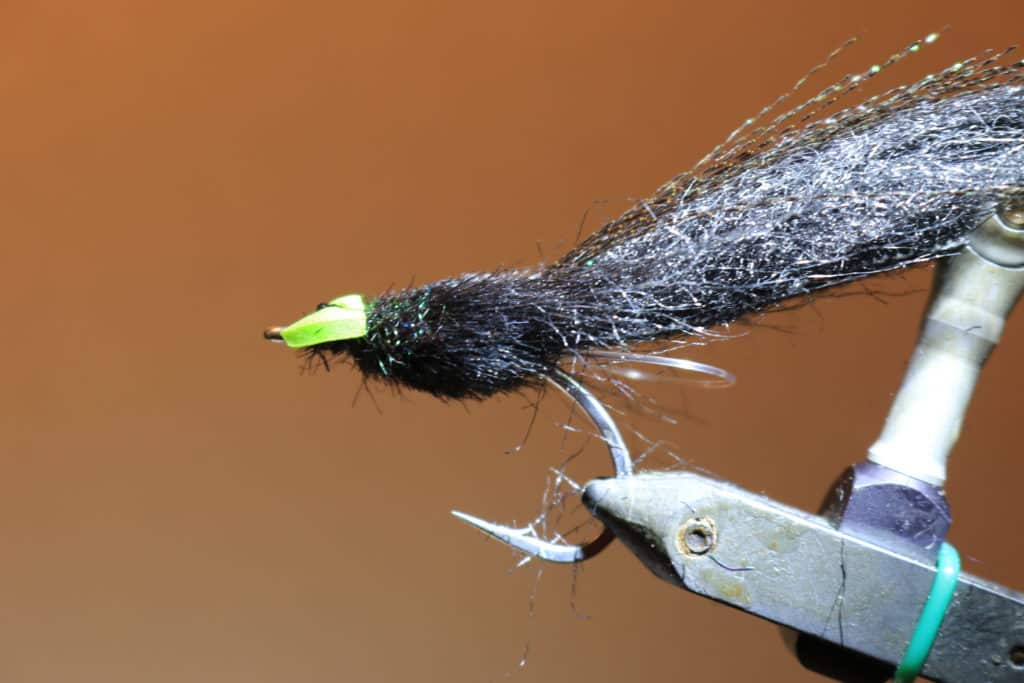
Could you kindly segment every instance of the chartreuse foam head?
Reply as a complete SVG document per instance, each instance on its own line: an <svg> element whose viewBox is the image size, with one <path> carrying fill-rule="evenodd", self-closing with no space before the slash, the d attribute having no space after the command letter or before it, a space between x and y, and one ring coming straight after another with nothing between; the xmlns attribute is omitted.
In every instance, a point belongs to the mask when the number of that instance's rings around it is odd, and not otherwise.
<svg viewBox="0 0 1024 683"><path fill-rule="evenodd" d="M321 304L314 312L285 327L274 327L265 331L264 336L272 341L281 341L293 348L303 348L331 342L364 337L367 333L367 308L362 295L352 294L337 298L325 304Z"/></svg>

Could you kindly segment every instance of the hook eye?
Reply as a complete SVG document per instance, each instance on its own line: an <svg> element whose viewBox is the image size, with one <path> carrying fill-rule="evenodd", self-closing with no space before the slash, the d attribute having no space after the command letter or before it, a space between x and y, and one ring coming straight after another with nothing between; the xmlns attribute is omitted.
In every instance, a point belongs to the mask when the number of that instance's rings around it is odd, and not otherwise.
<svg viewBox="0 0 1024 683"><path fill-rule="evenodd" d="M533 526L513 527L496 524L458 511L451 511L456 517L510 546L544 560L560 563L576 563L593 557L606 547L615 537L613 532L606 528L593 540L581 545L566 544L538 537ZM549 381L576 402L594 423L608 448L616 478L630 476L633 471L630 454L617 426L607 410L593 394L575 379L560 369L555 369L548 377Z"/></svg>

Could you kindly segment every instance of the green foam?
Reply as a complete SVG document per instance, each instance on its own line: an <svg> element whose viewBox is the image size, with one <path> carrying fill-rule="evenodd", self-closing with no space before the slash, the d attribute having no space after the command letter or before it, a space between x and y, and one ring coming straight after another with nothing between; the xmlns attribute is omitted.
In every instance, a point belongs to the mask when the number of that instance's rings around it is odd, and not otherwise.
<svg viewBox="0 0 1024 683"><path fill-rule="evenodd" d="M324 306L284 328L280 332L282 338L289 347L302 348L330 342L364 337L367 333L367 322L366 305L362 296L358 294L351 294L334 299Z"/></svg>

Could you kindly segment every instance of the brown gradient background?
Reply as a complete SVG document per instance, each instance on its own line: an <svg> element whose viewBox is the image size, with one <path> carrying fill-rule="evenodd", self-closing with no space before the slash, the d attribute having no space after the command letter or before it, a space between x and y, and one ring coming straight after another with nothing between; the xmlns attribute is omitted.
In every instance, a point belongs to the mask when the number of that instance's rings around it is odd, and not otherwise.
<svg viewBox="0 0 1024 683"><path fill-rule="evenodd" d="M0 196L3 335L0 534L0 681L392 681L815 680L783 649L775 627L654 580L622 547L615 547L577 574L559 566L513 571L513 555L447 516L453 506L499 520L526 519L537 511L548 468L561 460L562 403L548 400L522 453L504 454L521 439L530 415L524 396L462 406L380 391L351 405L360 380L351 370L302 376L291 353L260 340L265 325L288 322L327 297L503 265L528 265L559 254L573 241L581 214L597 200L605 217L684 169L850 34L865 37L842 67L862 67L935 28L953 23L954 32L882 81L891 85L981 50L1020 41L1024 6L1020 2L866 3L643 2L515 3L252 3L218 0L202 3L4 3L0 13ZM693 350L692 357L729 367L741 380L732 391L685 390L686 418L653 436L673 439L692 462L794 505L813 509L835 473L861 456L877 433L913 340L930 273L922 270L883 286L918 293L898 298L845 297L771 317L740 339ZM952 536L973 571L1021 589L1021 462L1015 442L1024 317L1017 317L986 371L952 463L950 494L957 517ZM606 467L594 452L592 472Z"/></svg>

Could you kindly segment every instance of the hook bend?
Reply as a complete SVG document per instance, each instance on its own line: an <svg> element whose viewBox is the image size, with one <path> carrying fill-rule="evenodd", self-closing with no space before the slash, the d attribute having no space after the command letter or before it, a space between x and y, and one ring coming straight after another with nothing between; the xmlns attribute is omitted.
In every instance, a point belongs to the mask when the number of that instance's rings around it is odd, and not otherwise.
<svg viewBox="0 0 1024 683"><path fill-rule="evenodd" d="M616 536L605 527L599 536L584 544L567 544L538 537L533 526L515 527L496 524L458 511L452 511L453 515L498 540L525 553L547 561L559 563L577 563L593 557L606 547ZM594 423L608 448L616 478L630 476L633 471L632 461L627 447L617 426L605 407L587 388L565 372L556 368L547 379L578 404Z"/></svg>

